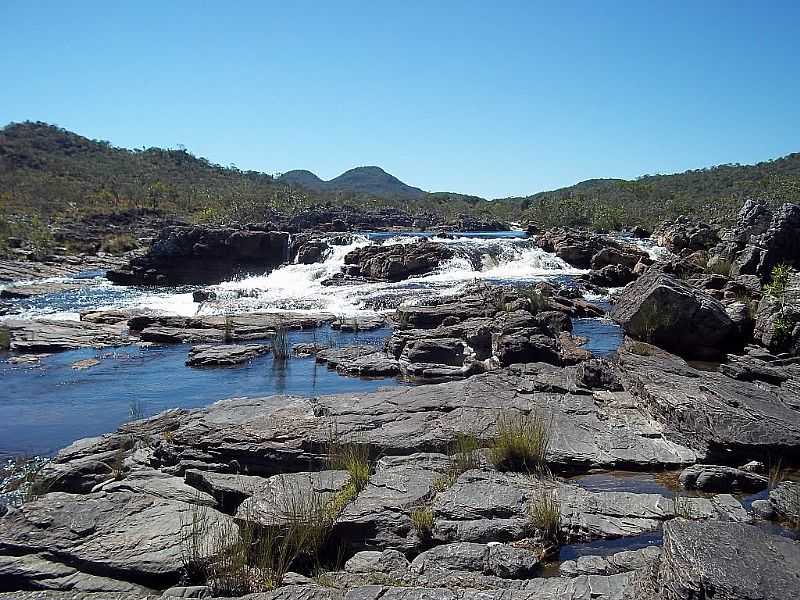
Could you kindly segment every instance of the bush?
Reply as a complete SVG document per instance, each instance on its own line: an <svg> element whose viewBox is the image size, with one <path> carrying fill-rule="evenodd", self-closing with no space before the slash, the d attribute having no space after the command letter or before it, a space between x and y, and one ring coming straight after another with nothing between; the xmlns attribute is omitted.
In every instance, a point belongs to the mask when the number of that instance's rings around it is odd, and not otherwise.
<svg viewBox="0 0 800 600"><path fill-rule="evenodd" d="M500 417L497 424L497 435L490 453L491 459L497 468L506 470L536 472L547 472L546 456L549 446L552 420L546 420L536 412L531 412L525 415L514 417L506 415Z"/></svg>
<svg viewBox="0 0 800 600"><path fill-rule="evenodd" d="M335 424L330 429L327 447L327 463L330 469L345 470L349 473L349 482L354 488L356 495L366 486L369 480L371 470L370 465L370 453L369 444L364 439L348 442L342 442Z"/></svg>
<svg viewBox="0 0 800 600"><path fill-rule="evenodd" d="M780 264L774 266L771 271L771 281L764 286L764 293L783 302L785 294L794 270L788 264Z"/></svg>

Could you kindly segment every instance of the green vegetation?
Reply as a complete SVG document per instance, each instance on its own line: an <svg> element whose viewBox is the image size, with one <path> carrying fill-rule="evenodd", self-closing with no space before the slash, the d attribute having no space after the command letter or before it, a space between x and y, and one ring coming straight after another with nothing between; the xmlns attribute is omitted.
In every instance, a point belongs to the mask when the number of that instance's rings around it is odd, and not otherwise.
<svg viewBox="0 0 800 600"><path fill-rule="evenodd" d="M411 513L410 516L412 524L420 540L427 541L431 539L433 529L435 522L432 510L428 506L414 508Z"/></svg>
<svg viewBox="0 0 800 600"><path fill-rule="evenodd" d="M111 254L118 255L135 249L139 247L139 243L134 237L129 234L113 234L105 237L101 242L100 251Z"/></svg>
<svg viewBox="0 0 800 600"><path fill-rule="evenodd" d="M546 455L549 447L552 422L535 411L526 414L516 415L503 415L498 419L497 428L497 434L493 446L490 450L490 456L493 463L498 469L507 470L547 473Z"/></svg>
<svg viewBox="0 0 800 600"><path fill-rule="evenodd" d="M794 271L791 266L784 264L774 265L771 271L771 277L770 282L764 286L764 293L778 300L783 304L785 301L785 294L789 285L791 277Z"/></svg>
<svg viewBox="0 0 800 600"><path fill-rule="evenodd" d="M282 361L287 359L290 354L290 346L289 342L288 331L285 325L279 323L276 326L273 334L271 335L272 351L274 359Z"/></svg>
<svg viewBox="0 0 800 600"><path fill-rule="evenodd" d="M632 181L613 179L588 180L562 189L489 202L479 197L448 193L422 193L376 168L356 168L326 185L310 173L298 172L277 179L267 174L214 164L183 149L144 148L131 150L115 147L106 141L92 140L44 122L11 123L0 131L0 252L7 251L10 236L33 241L38 253L51 247L47 226L90 214L146 209L199 222L223 223L271 221L278 213L291 216L310 206L348 206L357 211L392 208L404 211L422 223L434 221L458 222L463 216L486 220L533 222L541 227L574 226L605 230L637 225L651 228L661 220L685 214L725 222L732 220L745 197L761 197L773 204L800 201L800 153L750 166L726 165L671 175L648 175ZM108 243L119 251L128 244L118 240Z"/></svg>
<svg viewBox="0 0 800 600"><path fill-rule="evenodd" d="M557 489L540 489L533 496L529 502L528 506L530 525L540 540L552 544L557 544L560 540L562 536L560 520L560 505Z"/></svg>
<svg viewBox="0 0 800 600"><path fill-rule="evenodd" d="M359 439L355 441L343 442L340 437L335 423L330 428L326 452L327 456L327 464L330 469L345 470L349 473L349 483L354 489L354 497L368 484L371 469L370 464L370 447L365 439Z"/></svg>
<svg viewBox="0 0 800 600"><path fill-rule="evenodd" d="M234 322L232 316L225 316L224 320L223 339L224 343L229 344L233 342L235 330Z"/></svg>
<svg viewBox="0 0 800 600"><path fill-rule="evenodd" d="M474 436L458 433L448 449L448 467L446 473L434 481L433 486L435 491L440 492L445 490L452 486L460 475L465 472L480 467L480 457L478 453L480 446L479 440Z"/></svg>
<svg viewBox="0 0 800 600"><path fill-rule="evenodd" d="M629 349L632 353L637 355L644 356L652 356L654 353L652 346L649 344L637 341L630 343Z"/></svg>

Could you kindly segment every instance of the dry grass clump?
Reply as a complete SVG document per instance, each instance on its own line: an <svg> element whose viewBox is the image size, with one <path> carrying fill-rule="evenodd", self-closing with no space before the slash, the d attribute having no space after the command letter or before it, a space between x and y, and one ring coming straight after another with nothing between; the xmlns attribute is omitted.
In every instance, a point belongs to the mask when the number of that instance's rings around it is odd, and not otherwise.
<svg viewBox="0 0 800 600"><path fill-rule="evenodd" d="M238 596L278 588L289 569L315 562L330 533L333 523L330 505L321 494L298 488L288 489L276 496L276 504L272 509L276 525L264 526L259 524L258 515L249 513L252 508L237 516L237 521L217 519L206 506L194 505L187 518L181 524L183 534L181 546L182 560L187 577L191 583L209 585L215 596Z"/></svg>
<svg viewBox="0 0 800 600"><path fill-rule="evenodd" d="M11 340L10 331L6 328L0 327L0 351L6 351L10 349Z"/></svg>
<svg viewBox="0 0 800 600"><path fill-rule="evenodd" d="M448 449L448 465L446 473L434 481L433 486L435 491L439 492L443 491L452 486L460 475L469 470L475 469L480 467L480 458L478 452L480 448L480 441L474 436L458 433Z"/></svg>
<svg viewBox="0 0 800 600"><path fill-rule="evenodd" d="M540 489L533 496L529 502L528 506L530 523L531 527L539 538L544 543L553 545L558 543L561 539L560 506L557 489Z"/></svg>
<svg viewBox="0 0 800 600"><path fill-rule="evenodd" d="M513 415L503 415L498 419L497 428L497 434L490 452L490 456L493 463L498 469L505 470L547 473L546 457L550 442L550 435L552 424L552 419L547 419L537 412L533 411L527 414Z"/></svg>
<svg viewBox="0 0 800 600"><path fill-rule="evenodd" d="M326 452L327 456L327 464L329 468L339 470L346 470L351 478L349 482L354 487L356 494L362 490L368 482L371 470L370 461L370 448L365 436L353 441L343 442L336 426L332 425L330 429Z"/></svg>
<svg viewBox="0 0 800 600"><path fill-rule="evenodd" d="M410 516L412 524L418 536L422 540L431 540L434 523L434 518L433 513L430 507L424 506L416 508L411 512Z"/></svg>

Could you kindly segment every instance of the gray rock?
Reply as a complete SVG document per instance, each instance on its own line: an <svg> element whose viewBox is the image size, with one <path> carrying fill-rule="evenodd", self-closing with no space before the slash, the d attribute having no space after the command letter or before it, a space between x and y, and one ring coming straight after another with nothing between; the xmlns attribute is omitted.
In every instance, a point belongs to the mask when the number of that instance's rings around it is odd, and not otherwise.
<svg viewBox="0 0 800 600"><path fill-rule="evenodd" d="M385 457L378 462L368 484L353 502L344 509L335 524L334 535L348 542L352 550L393 549L403 551L412 550L420 544L410 517L411 512L431 496L434 481L445 473L448 467L448 458L440 454L417 453L409 456Z"/></svg>
<svg viewBox="0 0 800 600"><path fill-rule="evenodd" d="M775 509L769 500L760 499L752 501L752 511L755 517L766 520L772 520L775 516Z"/></svg>
<svg viewBox="0 0 800 600"><path fill-rule="evenodd" d="M262 477L223 473L218 473L211 471L203 471L195 469L186 469L184 475L186 484L211 495L218 502L221 509L227 513L233 513L244 500L253 494L257 490L264 486L265 481Z"/></svg>
<svg viewBox="0 0 800 600"><path fill-rule="evenodd" d="M345 564L345 570L349 573L405 573L411 565L404 555L396 550L385 550L383 551L361 551L352 556Z"/></svg>
<svg viewBox="0 0 800 600"><path fill-rule="evenodd" d="M743 491L758 491L767 487L768 483L768 478L764 476L731 467L716 465L705 465L699 464L688 467L681 472L679 480L682 487L686 489L696 489L709 492L738 490Z"/></svg>
<svg viewBox="0 0 800 600"><path fill-rule="evenodd" d="M652 342L659 346L685 356L706 357L720 354L730 345L735 328L723 305L708 295L668 275L652 269L622 291L612 312L612 318L619 323L630 336Z"/></svg>
<svg viewBox="0 0 800 600"><path fill-rule="evenodd" d="M657 573L658 586L662 591L662 597L671 600L686 600L712 596L716 600L784 600L795 596L800 582L800 544L787 538L769 534L759 527L737 523L710 521L702 523L679 519L665 524L663 550Z"/></svg>
<svg viewBox="0 0 800 600"><path fill-rule="evenodd" d="M254 344L244 345L200 345L192 347L186 362L186 366L230 366L246 362L260 355L266 354L271 348L267 345Z"/></svg>
<svg viewBox="0 0 800 600"><path fill-rule="evenodd" d="M3 326L10 332L10 350L22 353L46 353L85 348L95 348L126 345L135 342L133 338L129 337L123 324L112 325L79 321L55 320L18 320L10 319L4 321Z"/></svg>
<svg viewBox="0 0 800 600"><path fill-rule="evenodd" d="M212 596L211 589L207 586L183 586L179 587L173 587L168 589L163 592L162 597L167 598L208 598Z"/></svg>
<svg viewBox="0 0 800 600"><path fill-rule="evenodd" d="M800 523L800 482L794 481L783 481L769 491L769 501L780 519L787 520L796 523Z"/></svg>
<svg viewBox="0 0 800 600"><path fill-rule="evenodd" d="M638 550L624 551L606 556L582 556L574 560L563 561L559 567L559 572L562 577L575 577L581 575L609 575L630 572L648 567L657 561L661 553L661 548L656 546L649 546Z"/></svg>
<svg viewBox="0 0 800 600"><path fill-rule="evenodd" d="M55 561L96 576L121 580L150 587L166 587L175 583L182 568L181 548L183 523L188 522L196 509L191 504L128 491L81 495L50 493L24 505L22 509L4 517L0 529L0 553L27 556L45 553ZM210 528L219 527L230 522L230 518L208 507L203 507ZM23 578L31 584L43 576L35 570Z"/></svg>
<svg viewBox="0 0 800 600"><path fill-rule="evenodd" d="M330 470L310 473L291 473L276 475L264 480L262 486L254 490L238 507L235 515L237 520L250 521L263 526L272 526L285 524L286 520L298 509L320 510L333 499L336 493L342 489L349 479L347 471Z"/></svg>
<svg viewBox="0 0 800 600"><path fill-rule="evenodd" d="M424 240L415 243L388 245L375 245L358 248L345 255L345 268L348 275L366 277L372 279L390 281L398 281L406 279L412 276L427 273L433 270L445 261L454 256L453 250L446 245Z"/></svg>
<svg viewBox="0 0 800 600"><path fill-rule="evenodd" d="M74 282L41 282L23 285L21 284L13 285L0 290L0 299L28 299L36 296L49 294L60 293L78 290L87 285L87 281L84 282L76 281Z"/></svg>

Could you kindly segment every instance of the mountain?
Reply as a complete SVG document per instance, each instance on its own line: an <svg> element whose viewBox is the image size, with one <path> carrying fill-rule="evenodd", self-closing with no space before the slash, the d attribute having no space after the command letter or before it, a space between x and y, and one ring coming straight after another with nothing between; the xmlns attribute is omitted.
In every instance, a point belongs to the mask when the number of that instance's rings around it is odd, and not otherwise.
<svg viewBox="0 0 800 600"><path fill-rule="evenodd" d="M375 166L365 166L351 169L335 178L326 182L308 170L295 170L285 173L277 179L278 182L301 186L310 190L322 192L342 192L383 198L410 199L420 199L427 195L425 191L408 185L379 167Z"/></svg>

